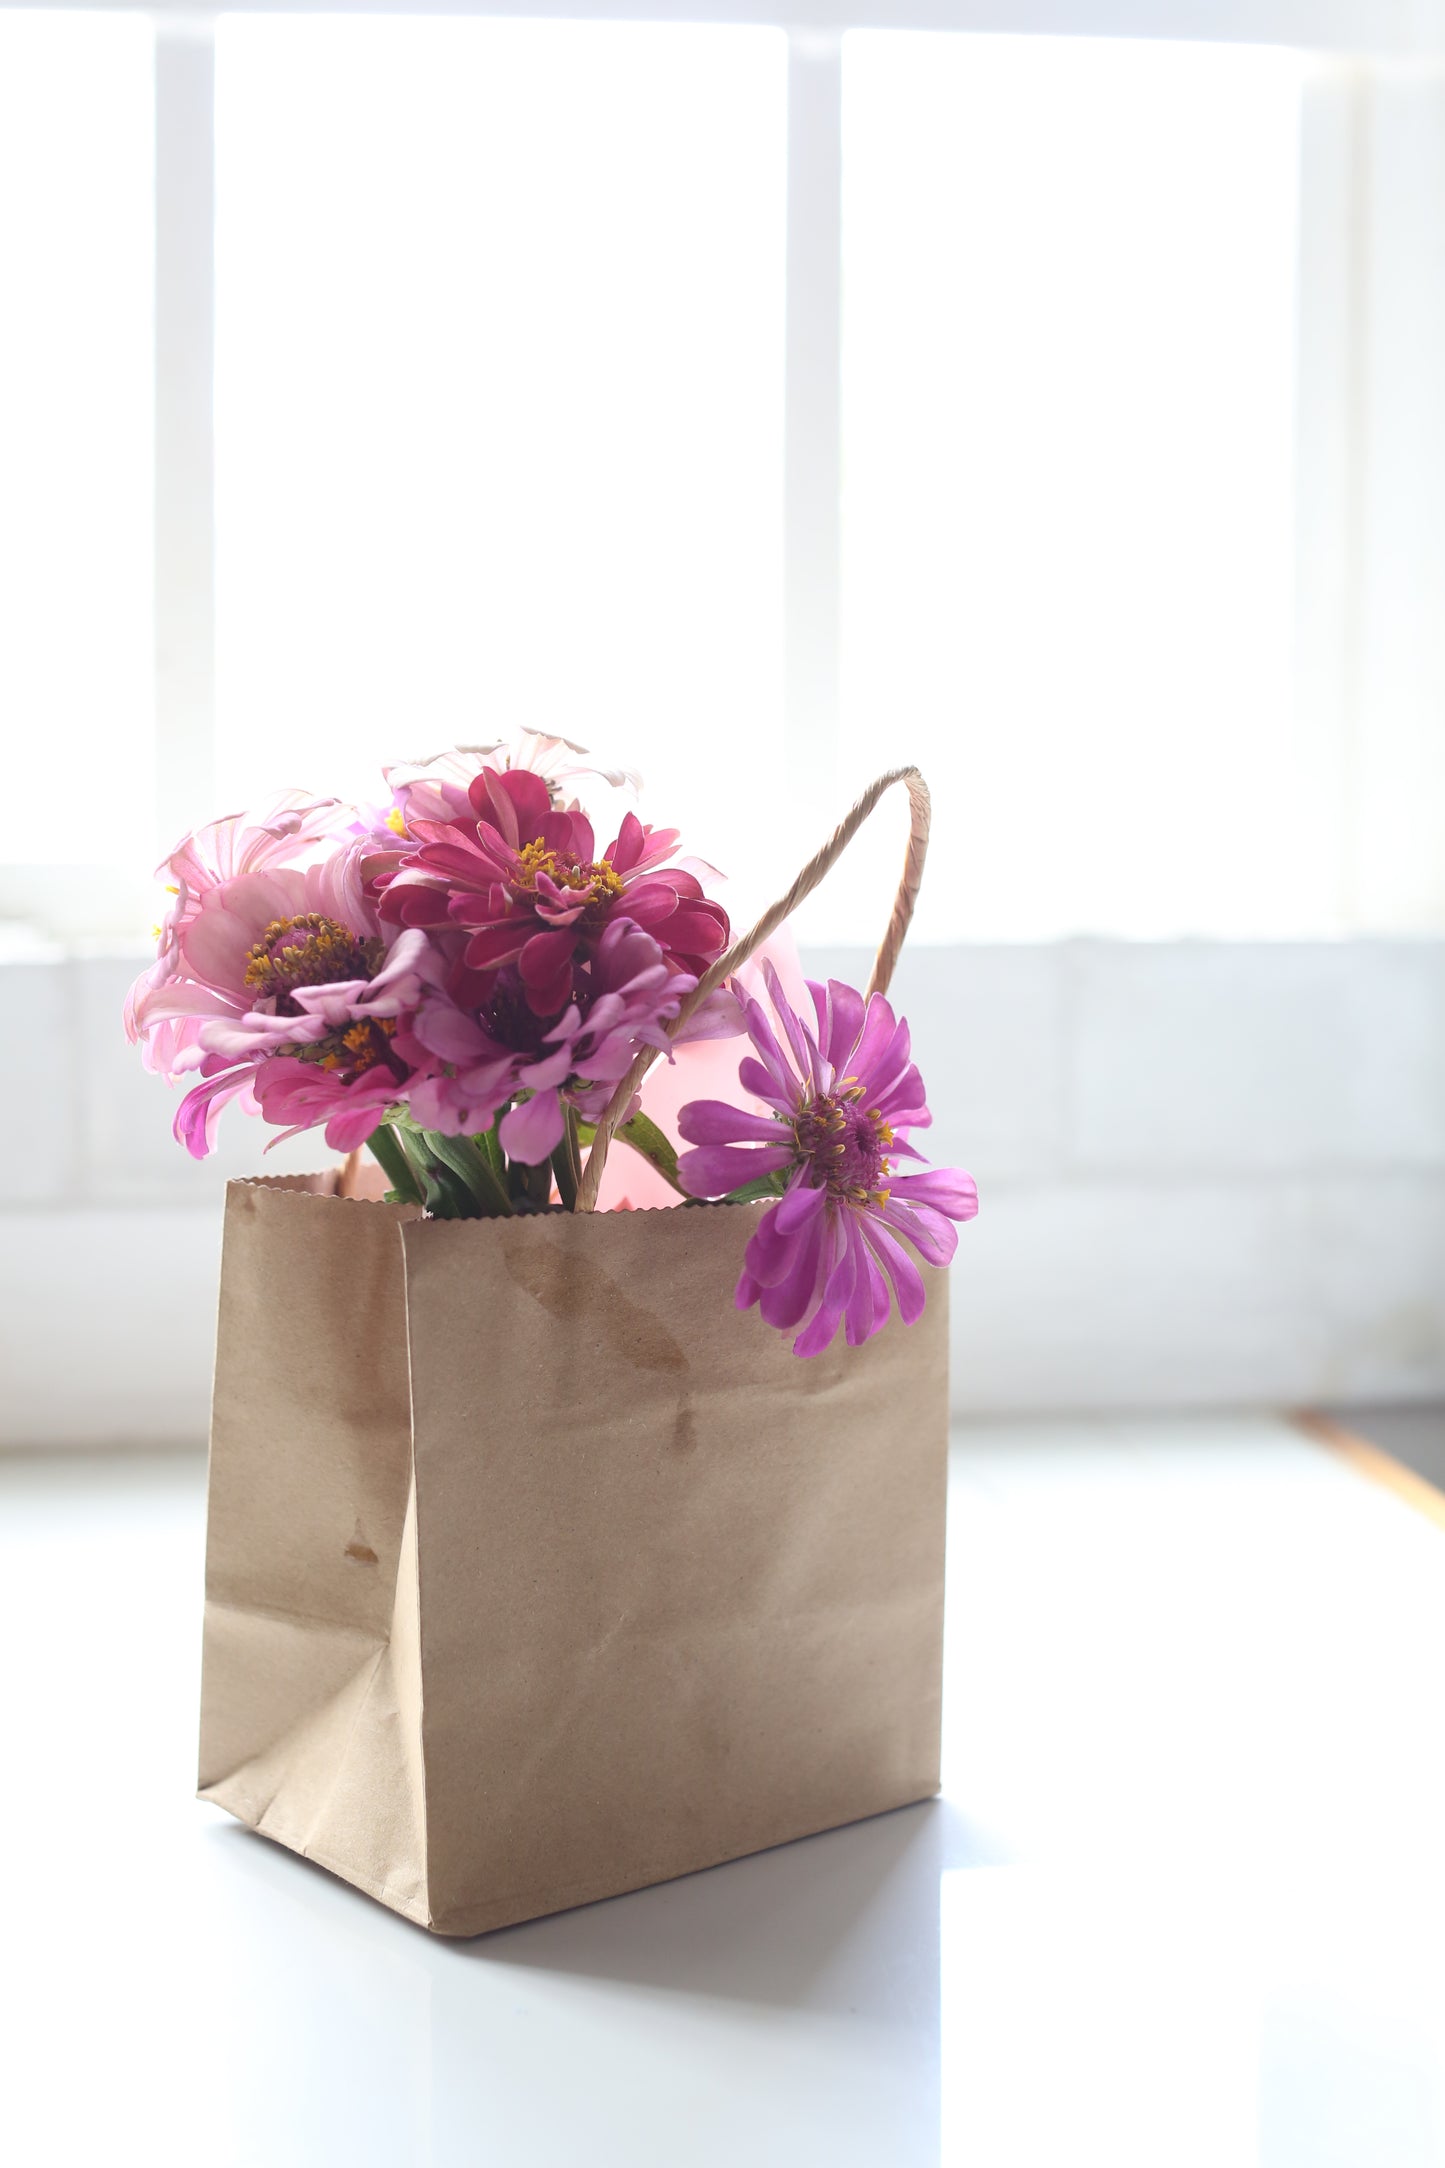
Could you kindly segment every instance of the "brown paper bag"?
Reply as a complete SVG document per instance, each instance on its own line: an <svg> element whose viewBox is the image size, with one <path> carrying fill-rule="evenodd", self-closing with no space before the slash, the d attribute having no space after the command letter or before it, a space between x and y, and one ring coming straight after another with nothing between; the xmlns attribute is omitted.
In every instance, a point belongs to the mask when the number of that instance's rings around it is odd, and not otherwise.
<svg viewBox="0 0 1445 2168"><path fill-rule="evenodd" d="M593 1208L609 1141L656 1052L645 1048L600 1117L574 1214L447 1222L357 1195L358 1169L296 1182L233 1182L228 1189L212 1431L200 1794L434 1930L464 1936L656 1882L930 1795L938 1788L947 1386L946 1280L934 1272L923 1319L804 1362L756 1313L735 1311L732 1294L759 1206L600 1213ZM910 919L927 845L928 792L916 770L896 769L874 783L788 891L703 977L682 1015L729 975L820 880L891 785L906 784L912 815L904 872L870 985L885 990Z"/></svg>
<svg viewBox="0 0 1445 2168"><path fill-rule="evenodd" d="M232 1182L228 1188L211 1451L200 1795L439 1933L468 1935L656 1882L930 1795L938 1788L946 1420L946 1278L932 1273L922 1320L807 1361L731 1296L757 1207L737 1206L440 1223L398 1206L335 1196L320 1177L302 1182Z"/></svg>

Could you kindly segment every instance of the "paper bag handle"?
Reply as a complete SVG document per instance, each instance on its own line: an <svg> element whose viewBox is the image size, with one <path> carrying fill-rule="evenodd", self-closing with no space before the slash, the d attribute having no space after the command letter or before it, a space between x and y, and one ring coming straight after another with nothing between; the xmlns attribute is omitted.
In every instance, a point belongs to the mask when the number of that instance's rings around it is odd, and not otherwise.
<svg viewBox="0 0 1445 2168"><path fill-rule="evenodd" d="M910 766L887 771L868 787L827 842L803 868L787 892L703 974L696 987L682 1001L677 1018L667 1027L668 1039L674 1038L701 1002L753 954L821 882L885 793L896 783L905 784L911 804L910 831L903 869L889 921L875 959L866 993L886 992L911 919L923 873L931 819L931 802L927 786L918 768ZM612 1135L659 1050L650 1046L642 1049L603 1110L579 1185L576 1210L593 1212Z"/></svg>

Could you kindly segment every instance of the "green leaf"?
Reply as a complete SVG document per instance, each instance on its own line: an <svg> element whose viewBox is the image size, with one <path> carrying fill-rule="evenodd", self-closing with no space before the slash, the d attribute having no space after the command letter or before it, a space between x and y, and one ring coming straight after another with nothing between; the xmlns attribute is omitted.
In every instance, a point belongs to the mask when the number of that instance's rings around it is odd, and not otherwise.
<svg viewBox="0 0 1445 2168"><path fill-rule="evenodd" d="M424 1203L423 1190L412 1169L401 1140L389 1125L383 1124L373 1131L368 1141L368 1148L389 1179L395 1201L419 1204Z"/></svg>
<svg viewBox="0 0 1445 2168"><path fill-rule="evenodd" d="M679 1179L677 1153L667 1136L649 1117L639 1112L619 1128L616 1134L647 1160L668 1183L681 1194L685 1194Z"/></svg>
<svg viewBox="0 0 1445 2168"><path fill-rule="evenodd" d="M784 1193L786 1174L784 1170L766 1173L753 1181L730 1192L719 1201L729 1203L747 1203L766 1199L771 1200L778 1198Z"/></svg>
<svg viewBox="0 0 1445 2168"><path fill-rule="evenodd" d="M615 1136L629 1145L651 1164L669 1185L682 1195L686 1195L678 1178L676 1151L662 1130L646 1115L638 1113L616 1130ZM581 1143L591 1145L595 1135L595 1124L579 1120L578 1135Z"/></svg>
<svg viewBox="0 0 1445 2168"><path fill-rule="evenodd" d="M499 1123L494 1123L489 1131L473 1140L488 1162L499 1183L505 1186L506 1168L506 1159L501 1147L498 1133Z"/></svg>
<svg viewBox="0 0 1445 2168"><path fill-rule="evenodd" d="M490 1158L474 1138L424 1131L419 1134L428 1153L454 1176L463 1193L463 1212L458 1216L475 1217L508 1216L514 1208L504 1186L493 1170Z"/></svg>
<svg viewBox="0 0 1445 2168"><path fill-rule="evenodd" d="M426 1209L436 1218L459 1219L471 1216L469 1189L450 1168L429 1153L424 1134L418 1131L407 1136L407 1151L415 1177L422 1187Z"/></svg>

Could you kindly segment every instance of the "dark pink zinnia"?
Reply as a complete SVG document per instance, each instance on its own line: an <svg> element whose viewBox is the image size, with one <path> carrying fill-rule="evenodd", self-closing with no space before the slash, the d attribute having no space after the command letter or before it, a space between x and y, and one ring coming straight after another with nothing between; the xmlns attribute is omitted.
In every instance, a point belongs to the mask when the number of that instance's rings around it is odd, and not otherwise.
<svg viewBox="0 0 1445 2168"><path fill-rule="evenodd" d="M641 927L659 944L670 970L700 976L729 939L728 914L705 896L698 877L685 865L666 865L678 847L676 830L652 830L629 811L615 840L599 857L592 826L583 812L555 807L546 780L527 769L485 769L468 786L472 817L410 825L420 845L404 854L378 900L382 918L402 925L454 925L465 932L462 966L481 983L507 965L516 966L533 1013L547 1017L560 1013L572 999L574 959L594 949L614 911Z"/></svg>
<svg viewBox="0 0 1445 2168"><path fill-rule="evenodd" d="M958 1243L955 1223L977 1213L977 1187L966 1172L924 1166L912 1175L894 1173L895 1157L921 1161L905 1133L932 1121L906 1027L879 993L868 999L839 981L809 985L817 1021L816 1033L791 1007L770 965L766 967L767 988L788 1045L786 1053L760 1004L745 998L741 1004L755 1054L740 1063L739 1081L774 1112L761 1116L718 1101L694 1101L679 1114L680 1135L695 1147L678 1159L680 1183L694 1196L718 1198L767 1174L787 1174L785 1194L764 1213L748 1244L735 1298L739 1309L756 1304L766 1322L783 1330L803 1326L793 1344L798 1356L816 1355L832 1342L841 1321L850 1346L881 1330L890 1313L890 1284L904 1323L914 1323L925 1305L924 1283L905 1241L931 1265L947 1265Z"/></svg>

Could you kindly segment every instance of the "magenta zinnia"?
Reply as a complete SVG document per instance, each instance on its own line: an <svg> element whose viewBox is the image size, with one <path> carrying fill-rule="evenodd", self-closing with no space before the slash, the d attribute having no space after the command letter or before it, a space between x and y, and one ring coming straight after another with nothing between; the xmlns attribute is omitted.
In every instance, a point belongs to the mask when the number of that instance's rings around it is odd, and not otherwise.
<svg viewBox="0 0 1445 2168"><path fill-rule="evenodd" d="M914 1323L926 1301L923 1279L905 1241L930 1265L947 1265L957 1245L955 1225L977 1213L976 1184L963 1171L925 1167L906 1134L931 1122L919 1073L912 1061L908 1029L879 993L868 999L839 981L808 985L816 1015L816 1031L792 1008L770 966L764 974L787 1051L759 1002L743 999L742 1008L754 1052L739 1067L740 1084L774 1111L762 1116L719 1101L693 1101L679 1115L680 1133L694 1148L679 1157L679 1179L695 1197L721 1198L766 1176L785 1181L784 1194L763 1215L749 1243L734 1300L740 1309L756 1304L766 1322L785 1331L801 1326L793 1350L802 1357L830 1346L841 1322L849 1345L857 1345L884 1327L890 1313L890 1284L903 1322ZM900 1158L920 1162L921 1171L899 1175L893 1165Z"/></svg>
<svg viewBox="0 0 1445 2168"><path fill-rule="evenodd" d="M389 853L381 870L380 914L389 924L459 929L465 936L462 954L474 1006L481 1006L503 967L516 966L528 1005L540 1018L560 1016L572 998L574 965L596 947L612 917L627 918L655 939L670 970L697 978L726 944L730 925L722 907L706 898L696 872L686 861L673 864L678 831L652 829L628 811L613 842L599 856L592 826L583 812L555 805L546 779L526 769L486 769L468 784L466 814L441 823L406 814L410 846L394 864Z"/></svg>

